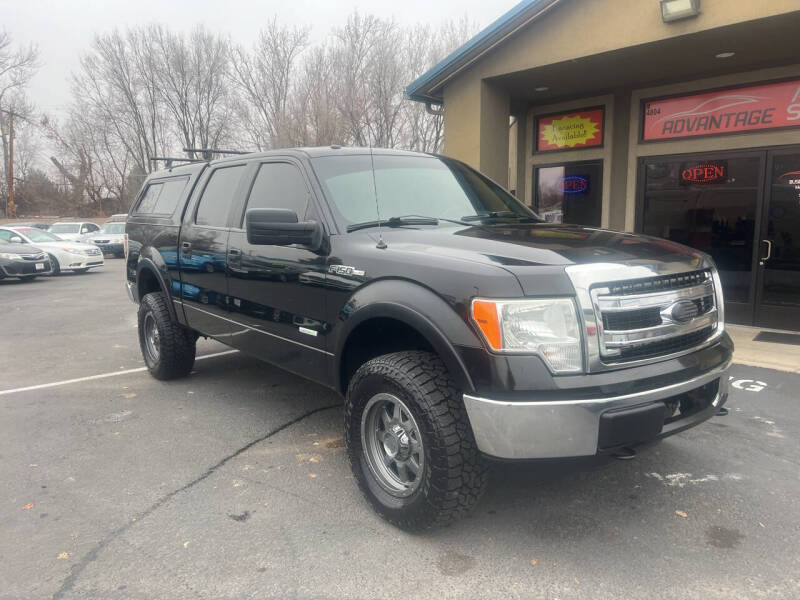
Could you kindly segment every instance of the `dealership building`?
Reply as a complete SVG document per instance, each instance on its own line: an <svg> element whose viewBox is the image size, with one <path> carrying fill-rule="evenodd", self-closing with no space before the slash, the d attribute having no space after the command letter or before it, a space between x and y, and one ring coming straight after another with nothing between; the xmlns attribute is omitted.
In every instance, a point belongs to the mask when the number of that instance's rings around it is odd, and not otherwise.
<svg viewBox="0 0 800 600"><path fill-rule="evenodd" d="M721 271L728 322L800 331L800 0L525 0L407 87L406 96L444 113L444 153L467 162L507 187L548 221L639 232L683 243L711 254ZM557 235L594 235L555 229L547 241L557 245Z"/></svg>

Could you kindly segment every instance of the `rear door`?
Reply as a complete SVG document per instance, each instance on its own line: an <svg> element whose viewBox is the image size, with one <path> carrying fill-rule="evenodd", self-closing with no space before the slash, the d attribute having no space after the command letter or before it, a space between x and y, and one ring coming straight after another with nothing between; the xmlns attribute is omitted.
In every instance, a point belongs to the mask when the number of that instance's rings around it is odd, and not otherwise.
<svg viewBox="0 0 800 600"><path fill-rule="evenodd" d="M184 216L178 248L178 260L181 282L178 296L182 299L188 325L201 333L218 338L226 342L233 330L229 315L226 273L226 255L230 224L230 213L240 195L246 163L224 163L211 168L197 187L192 200Z"/></svg>
<svg viewBox="0 0 800 600"><path fill-rule="evenodd" d="M299 245L281 246L248 244L243 218L248 208L271 208L290 209L296 212L300 221L310 220L321 221L312 193L312 189L301 165L292 158L272 158L255 163L253 178L246 200L240 208L230 235L228 249L228 284L231 318L247 327L235 339L235 345L263 359L306 377L319 381L327 372L324 363L330 356L326 348L328 327L325 321L325 282L326 255Z"/></svg>

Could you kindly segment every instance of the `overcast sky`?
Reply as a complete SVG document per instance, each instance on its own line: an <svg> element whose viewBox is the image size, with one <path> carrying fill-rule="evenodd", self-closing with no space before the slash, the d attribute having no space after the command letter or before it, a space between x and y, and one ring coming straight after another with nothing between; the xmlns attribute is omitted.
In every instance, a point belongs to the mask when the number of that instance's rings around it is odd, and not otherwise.
<svg viewBox="0 0 800 600"><path fill-rule="evenodd" d="M185 31L198 23L231 36L233 40L250 45L255 38L260 27L274 15L287 24L304 24L312 27L311 38L314 42L324 39L332 27L340 26L354 9L384 18L394 17L400 24L435 23L465 15L482 28L515 5L518 0L327 0L103 0L0 0L0 27L11 34L15 42L33 42L39 46L42 67L30 87L29 96L43 112L58 112L69 100L69 73L77 68L79 55L85 52L94 34L128 26L160 22Z"/></svg>

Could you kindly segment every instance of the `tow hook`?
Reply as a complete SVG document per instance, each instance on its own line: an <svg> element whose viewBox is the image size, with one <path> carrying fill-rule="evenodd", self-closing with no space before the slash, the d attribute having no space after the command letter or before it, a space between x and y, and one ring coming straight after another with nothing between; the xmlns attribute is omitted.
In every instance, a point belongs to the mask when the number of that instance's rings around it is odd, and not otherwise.
<svg viewBox="0 0 800 600"><path fill-rule="evenodd" d="M619 460L633 460L636 456L636 452L633 448L627 447L622 447L613 452L612 455L615 458Z"/></svg>

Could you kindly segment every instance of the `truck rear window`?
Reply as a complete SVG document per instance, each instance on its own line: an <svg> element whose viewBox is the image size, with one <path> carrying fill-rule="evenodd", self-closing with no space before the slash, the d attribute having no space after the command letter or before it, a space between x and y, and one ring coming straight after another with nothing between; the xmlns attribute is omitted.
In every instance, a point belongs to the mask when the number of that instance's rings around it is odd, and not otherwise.
<svg viewBox="0 0 800 600"><path fill-rule="evenodd" d="M135 211L138 214L148 214L169 215L173 214L182 195L182 193L190 177L178 177L149 184L144 193Z"/></svg>

